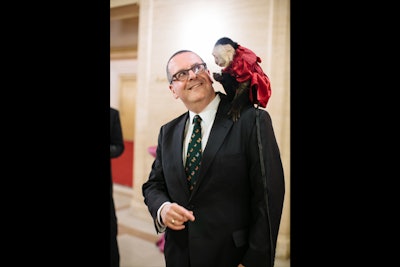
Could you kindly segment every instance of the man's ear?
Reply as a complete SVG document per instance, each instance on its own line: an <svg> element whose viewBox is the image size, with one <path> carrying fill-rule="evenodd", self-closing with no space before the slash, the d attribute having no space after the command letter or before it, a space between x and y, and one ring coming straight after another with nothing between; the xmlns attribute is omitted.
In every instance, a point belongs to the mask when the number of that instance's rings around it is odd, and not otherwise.
<svg viewBox="0 0 400 267"><path fill-rule="evenodd" d="M172 93L174 98L176 99L180 98L179 97L176 93L174 89L174 87L171 83L169 86L169 88Z"/></svg>
<svg viewBox="0 0 400 267"><path fill-rule="evenodd" d="M212 80L211 74L209 69L207 69L208 77L209 81L210 79L211 84L214 83L213 78Z"/></svg>

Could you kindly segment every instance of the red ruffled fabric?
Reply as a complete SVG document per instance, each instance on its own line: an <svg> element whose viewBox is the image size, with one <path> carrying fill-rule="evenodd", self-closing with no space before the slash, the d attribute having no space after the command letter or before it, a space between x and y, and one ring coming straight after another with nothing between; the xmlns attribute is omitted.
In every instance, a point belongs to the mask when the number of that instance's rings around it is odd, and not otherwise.
<svg viewBox="0 0 400 267"><path fill-rule="evenodd" d="M256 89L257 95L255 99L252 90L250 90L250 95L249 95L251 103L256 103L256 98L258 101L260 106L265 108L271 95L271 90L270 81L267 75L263 71L260 65L261 59L253 52L251 50L239 45L235 52L235 55L231 64L222 70L222 72L226 72L234 76L239 83L249 80L251 81L250 84L251 89Z"/></svg>

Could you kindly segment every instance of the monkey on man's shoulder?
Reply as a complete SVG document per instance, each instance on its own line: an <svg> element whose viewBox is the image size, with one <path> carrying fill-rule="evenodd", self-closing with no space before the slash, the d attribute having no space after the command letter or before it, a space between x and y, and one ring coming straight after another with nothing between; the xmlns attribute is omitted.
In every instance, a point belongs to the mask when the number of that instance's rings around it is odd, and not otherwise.
<svg viewBox="0 0 400 267"><path fill-rule="evenodd" d="M232 104L232 106L228 114L231 116L234 122L238 120L241 112L244 107L248 105L255 105L265 107L271 95L271 90L269 78L263 71L260 65L258 63L262 61L255 53L233 41L230 38L224 37L218 40L215 44L212 54L217 65L223 68L220 73L213 73L213 77L216 81L220 82Z"/></svg>

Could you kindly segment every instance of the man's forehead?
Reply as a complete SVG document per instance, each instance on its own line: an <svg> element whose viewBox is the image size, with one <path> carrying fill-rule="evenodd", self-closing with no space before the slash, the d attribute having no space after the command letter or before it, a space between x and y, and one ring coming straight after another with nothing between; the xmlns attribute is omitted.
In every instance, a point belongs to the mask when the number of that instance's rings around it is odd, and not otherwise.
<svg viewBox="0 0 400 267"><path fill-rule="evenodd" d="M175 57L171 59L170 64L170 68L173 69L189 68L194 65L193 64L202 62L200 58L200 57L193 53L189 52L185 52L175 56Z"/></svg>

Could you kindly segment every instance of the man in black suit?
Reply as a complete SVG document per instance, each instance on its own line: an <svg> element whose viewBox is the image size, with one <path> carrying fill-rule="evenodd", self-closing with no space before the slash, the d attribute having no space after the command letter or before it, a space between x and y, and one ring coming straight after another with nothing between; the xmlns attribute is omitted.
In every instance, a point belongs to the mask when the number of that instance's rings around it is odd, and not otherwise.
<svg viewBox="0 0 400 267"><path fill-rule="evenodd" d="M142 186L144 200L154 221L155 228L158 233L165 232L165 241L164 254L167 267L270 267L274 265L276 241L279 229L285 191L283 167L270 116L268 112L250 105L243 109L240 118L235 123L228 115L231 105L225 94L214 90L210 73L201 57L192 51L182 50L172 55L167 64L167 76L170 83L169 88L174 98L181 99L188 111L162 126L159 133L156 154L148 179ZM201 127L201 136L202 155L197 181L191 192L188 186L185 172L186 150L190 137L192 117L198 114L202 118ZM258 136L262 147L261 151L258 142Z"/></svg>
<svg viewBox="0 0 400 267"><path fill-rule="evenodd" d="M113 183L111 165L111 158L115 158L120 156L124 150L124 144L119 114L119 111L115 109L110 107L110 193L110 235L110 267L120 267L120 257L117 239L118 227L116 214L113 196Z"/></svg>

